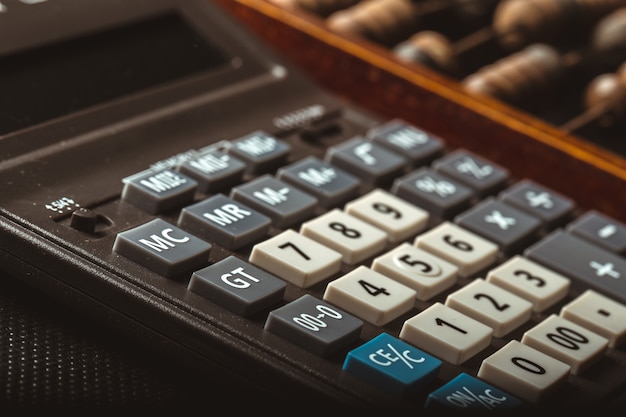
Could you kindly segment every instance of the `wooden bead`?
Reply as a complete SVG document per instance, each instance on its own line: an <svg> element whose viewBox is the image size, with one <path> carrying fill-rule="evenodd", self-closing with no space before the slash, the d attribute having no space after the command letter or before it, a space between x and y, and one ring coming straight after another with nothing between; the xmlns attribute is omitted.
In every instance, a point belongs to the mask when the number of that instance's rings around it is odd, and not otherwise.
<svg viewBox="0 0 626 417"><path fill-rule="evenodd" d="M338 11L330 15L326 20L327 26L331 29L339 32L352 34L361 36L382 44L394 44L414 32L419 18L419 9L416 3L411 0L365 0L347 9Z"/></svg>
<svg viewBox="0 0 626 417"><path fill-rule="evenodd" d="M398 44L392 51L401 59L410 62L419 63L440 71L450 74L454 74L458 72L458 66L456 60L456 55L452 43L443 35L437 32L431 31L422 31L415 34L405 41Z"/></svg>
<svg viewBox="0 0 626 417"><path fill-rule="evenodd" d="M618 63L623 61L626 56L626 6L613 12L601 20L596 27L592 36L592 46L595 51L602 56L604 61L611 63Z"/></svg>
<svg viewBox="0 0 626 417"><path fill-rule="evenodd" d="M350 7L357 3L360 0L269 0L272 2L288 9L300 10L312 13L321 16L326 16L336 11Z"/></svg>
<svg viewBox="0 0 626 417"><path fill-rule="evenodd" d="M520 51L510 55L482 68L462 81L462 84L467 91L478 94L492 96L508 102L519 102L543 90L550 90L551 84L558 82L563 70L560 54L553 48L544 44L533 44Z"/></svg>
<svg viewBox="0 0 626 417"><path fill-rule="evenodd" d="M624 5L624 0L503 0L496 8L492 25L502 45L511 49L517 49L531 43L551 39L558 35L569 27L575 29L580 26L582 22L593 22Z"/></svg>
<svg viewBox="0 0 626 417"><path fill-rule="evenodd" d="M589 84L585 92L584 100L587 109L593 109L600 105L602 109L602 116L598 117L598 121L601 125L608 126L613 125L616 120L622 118L626 112L626 86L615 73L606 73L595 77Z"/></svg>

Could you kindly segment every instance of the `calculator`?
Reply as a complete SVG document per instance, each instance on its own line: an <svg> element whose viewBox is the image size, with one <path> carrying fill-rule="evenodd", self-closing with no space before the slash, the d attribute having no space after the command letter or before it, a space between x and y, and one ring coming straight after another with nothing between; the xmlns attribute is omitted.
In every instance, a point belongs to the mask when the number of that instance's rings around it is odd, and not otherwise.
<svg viewBox="0 0 626 417"><path fill-rule="evenodd" d="M0 35L13 40L0 46L0 264L3 271L144 344L190 372L199 373L223 389L261 393L264 398L353 406L490 411L620 405L626 383L626 225L601 210L583 208L575 199L536 180L513 175L505 164L463 147L451 147L445 137L398 117L383 117L321 88L211 1L136 0L79 2L75 0L15 1L2 1Z"/></svg>

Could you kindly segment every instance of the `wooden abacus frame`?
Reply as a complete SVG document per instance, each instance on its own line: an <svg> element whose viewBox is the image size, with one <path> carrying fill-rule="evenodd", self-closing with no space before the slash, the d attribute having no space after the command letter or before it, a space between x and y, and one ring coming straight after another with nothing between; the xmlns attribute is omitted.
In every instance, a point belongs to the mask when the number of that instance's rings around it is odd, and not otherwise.
<svg viewBox="0 0 626 417"><path fill-rule="evenodd" d="M462 147L478 153L508 168L514 177L533 179L576 200L581 209L596 209L621 221L626 221L626 160L621 156L601 148L576 136L567 134L555 127L491 98L473 96L463 91L459 84L428 69L400 62L388 50L358 38L354 38L329 31L321 20L308 14L286 9L264 0L216 0L228 11L276 50L324 88L368 110L390 118L401 118L441 137L452 147Z"/></svg>

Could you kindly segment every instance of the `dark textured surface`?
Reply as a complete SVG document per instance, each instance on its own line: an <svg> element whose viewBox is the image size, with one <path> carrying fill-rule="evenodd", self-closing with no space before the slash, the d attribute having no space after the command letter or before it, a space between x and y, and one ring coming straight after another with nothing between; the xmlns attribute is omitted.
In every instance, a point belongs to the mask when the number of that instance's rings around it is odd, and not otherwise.
<svg viewBox="0 0 626 417"><path fill-rule="evenodd" d="M0 407L53 407L148 406L153 407L188 403L194 398L193 391L199 388L192 379L186 380L184 374L120 335L91 321L35 292L11 281L10 277L2 274L0 282Z"/></svg>

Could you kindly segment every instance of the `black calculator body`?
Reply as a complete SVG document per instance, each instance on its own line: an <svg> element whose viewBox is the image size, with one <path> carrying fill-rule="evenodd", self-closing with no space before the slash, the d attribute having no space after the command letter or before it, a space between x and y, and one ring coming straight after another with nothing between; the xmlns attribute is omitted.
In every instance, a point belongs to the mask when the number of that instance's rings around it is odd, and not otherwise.
<svg viewBox="0 0 626 417"><path fill-rule="evenodd" d="M478 372L483 360L559 310L589 287L617 303L606 315L622 315L626 292L615 276L621 274L621 253L604 248L588 260L586 248L596 248L581 236L589 228L568 226L582 215L574 202L537 184L510 177L506 168L461 149L448 149L444 140L398 120L384 120L321 90L209 1L140 0L102 1L51 0L40 2L5 1L0 36L13 40L0 48L0 265L14 277L125 333L183 366L215 380L216 386L246 388L269 398L420 408L455 404L435 392L459 376L473 379L458 386L478 390L484 395L453 397L458 405L535 407L578 396L573 405L607 401L625 387L625 356L619 334L592 342L603 353L592 356L590 372L573 375L565 359L558 360L558 388L538 392L499 382L497 369L487 370L486 389ZM447 296L477 280L486 282L488 272L522 254L574 282L551 304L527 308L527 318L495 335L491 326L477 323L484 338L457 358L420 346L419 326L404 325L434 304L469 315L462 299ZM443 265L456 271L442 286L418 291L389 279L383 256L404 243L428 251L427 233L441 230L452 250L473 251L465 232L488 242L484 259L458 265L441 254L441 266L415 254L399 254L388 262L427 274ZM577 267L596 262L591 270L613 281L591 284L559 264L562 248L581 252ZM576 325L555 327L557 346L585 346L590 336ZM557 217L543 218L518 208L528 194L534 207L565 207ZM619 223L589 212L607 238L622 231ZM375 363L400 364L402 372L380 375L366 363L369 357ZM363 297L380 300L400 294L393 307L360 306ZM430 367L418 382L396 382L426 361ZM464 324L444 315L436 318L438 325L465 334ZM516 365L533 375L545 371L537 360L522 358ZM410 213L413 223L400 231L387 231L387 224ZM505 307L481 289L474 298L498 309ZM473 177L474 184L455 180L454 168ZM324 267L308 269L307 261L319 258ZM515 224L525 227L522 236L507 232ZM369 352L358 349L374 340L381 344ZM365 293L354 305L349 288ZM373 212L379 220L362 220ZM537 278L523 270L518 276ZM495 228L486 232L481 221Z"/></svg>

